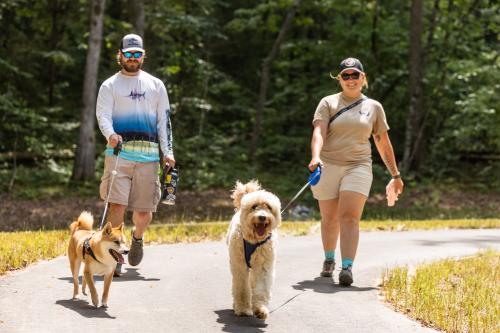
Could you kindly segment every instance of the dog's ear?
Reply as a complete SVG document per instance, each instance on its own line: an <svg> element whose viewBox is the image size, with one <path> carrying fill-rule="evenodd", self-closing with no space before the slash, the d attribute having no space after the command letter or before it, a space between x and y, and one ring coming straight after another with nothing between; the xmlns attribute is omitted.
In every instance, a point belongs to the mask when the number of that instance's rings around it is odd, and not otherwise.
<svg viewBox="0 0 500 333"><path fill-rule="evenodd" d="M239 210L239 209L241 205L241 200L243 196L245 193L245 185L243 185L240 181L236 181L236 183L235 187L232 192L231 198L233 199L233 204L235 208L235 210Z"/></svg>
<svg viewBox="0 0 500 333"><path fill-rule="evenodd" d="M258 182L259 181L254 179L248 182L248 183L244 185L246 189L246 193L248 193L260 190L262 189L260 183Z"/></svg>
<svg viewBox="0 0 500 333"><path fill-rule="evenodd" d="M243 184L239 181L237 181L231 197L236 210L239 210L241 206L241 201L243 197L245 194L260 190L262 188L261 187L257 180L251 180L251 181L245 184Z"/></svg>
<svg viewBox="0 0 500 333"><path fill-rule="evenodd" d="M281 211L281 203L278 197L273 194L272 193L271 200L272 204L273 202L273 214L275 215L277 222L277 223L278 228L281 224L281 218L282 220Z"/></svg>
<svg viewBox="0 0 500 333"><path fill-rule="evenodd" d="M108 221L105 226L103 230L103 233L106 235L110 235L112 232L112 225L110 221Z"/></svg>
<svg viewBox="0 0 500 333"><path fill-rule="evenodd" d="M123 222L120 224L121 225L114 229L120 230L118 231L123 231L124 226L124 222Z"/></svg>

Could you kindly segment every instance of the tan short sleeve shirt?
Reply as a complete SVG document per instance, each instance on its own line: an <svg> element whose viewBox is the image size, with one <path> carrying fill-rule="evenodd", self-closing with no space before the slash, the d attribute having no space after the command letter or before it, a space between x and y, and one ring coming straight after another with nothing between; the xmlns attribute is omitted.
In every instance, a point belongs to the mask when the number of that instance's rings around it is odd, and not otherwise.
<svg viewBox="0 0 500 333"><path fill-rule="evenodd" d="M389 129L383 107L380 103L372 99L367 99L359 105L344 113L329 125L326 140L324 144L320 155L322 160L327 163L342 165L350 165L367 163L371 163L371 146L369 141L371 134L376 135L381 134ZM317 121L324 121L328 123L331 117L335 115L341 109L357 101L360 98L352 99L348 99L340 93L324 97L319 103L314 115L313 124Z"/></svg>

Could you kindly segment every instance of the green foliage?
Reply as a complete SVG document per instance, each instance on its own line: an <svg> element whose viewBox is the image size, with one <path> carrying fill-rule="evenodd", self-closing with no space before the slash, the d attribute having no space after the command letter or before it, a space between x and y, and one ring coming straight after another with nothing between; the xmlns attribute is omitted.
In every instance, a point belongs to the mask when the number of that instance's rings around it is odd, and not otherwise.
<svg viewBox="0 0 500 333"><path fill-rule="evenodd" d="M291 196L307 175L312 115L320 99L339 90L337 82L328 77L330 72L336 73L340 61L349 55L362 59L371 85L365 94L383 103L391 129L390 134L397 156L401 160L409 101L408 92L409 4L399 1L352 0L302 1L292 26L286 37L272 66L267 100L263 111L261 144L254 160L247 159L259 89L262 62L269 53L291 4L292 0L223 0L173 1L153 0L145 2L146 19L145 42L147 53L145 70L162 79L166 84L173 112L175 154L181 168L183 186L199 190L214 187L231 187L235 180L257 178L267 187ZM32 2L25 0L6 0L0 6L0 21L3 31L0 37L0 158L3 190L7 190L14 160L5 153L16 152L28 153L24 159L17 159L20 174L34 167L49 170L48 164L64 165L64 173L49 173L37 180L46 186L68 184L69 159L74 152L80 119L83 79L89 30L88 17L89 6L87 1L47 0ZM442 1L426 0L424 4L424 110L423 154L413 179L461 180L472 174L474 187L487 189L500 185L500 123L498 90L499 74L498 46L499 3L486 0ZM133 29L124 1L108 1L105 13L103 42L99 72L99 83L117 71L115 57L120 38ZM376 156L375 179L386 179L387 175ZM97 153L101 156L104 139L96 128ZM15 183L22 182L22 177L16 176ZM307 194L302 200L313 202ZM375 189L385 186L375 182Z"/></svg>
<svg viewBox="0 0 500 333"><path fill-rule="evenodd" d="M100 175L101 171L96 175L96 181L86 182L75 184L70 181L72 162L69 160L59 160L49 159L42 162L38 162L33 166L28 166L20 165L15 170L15 178L13 169L7 168L3 164L0 168L0 192L7 192L11 183L10 195L14 198L24 199L59 198L75 196L97 196L96 192L99 184L97 179ZM97 164L102 170L103 164L103 159L100 159Z"/></svg>

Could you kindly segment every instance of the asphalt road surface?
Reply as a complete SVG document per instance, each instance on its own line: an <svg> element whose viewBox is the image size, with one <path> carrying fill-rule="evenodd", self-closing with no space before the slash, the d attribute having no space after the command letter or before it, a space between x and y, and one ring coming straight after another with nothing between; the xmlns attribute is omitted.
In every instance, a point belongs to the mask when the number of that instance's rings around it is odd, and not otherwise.
<svg viewBox="0 0 500 333"><path fill-rule="evenodd" d="M367 232L361 234L359 250L354 265L354 285L348 288L338 286L338 267L333 280L318 277L322 264L322 248L319 234L301 237L281 237L278 249L278 257L269 318L265 322L252 317L235 317L232 310L231 285L227 248L224 242L211 242L146 247L144 261L137 267L126 267L126 273L120 278L115 278L111 286L108 309L92 308L87 297L72 301L72 282L68 259L64 257L38 264L0 279L0 332L221 332L343 332L434 332L394 311L380 300L378 284L382 272L388 267L406 264L412 265L441 258L471 255L483 248L500 248L500 229L452 230L405 232ZM100 296L103 288L102 278L97 278L97 288Z"/></svg>

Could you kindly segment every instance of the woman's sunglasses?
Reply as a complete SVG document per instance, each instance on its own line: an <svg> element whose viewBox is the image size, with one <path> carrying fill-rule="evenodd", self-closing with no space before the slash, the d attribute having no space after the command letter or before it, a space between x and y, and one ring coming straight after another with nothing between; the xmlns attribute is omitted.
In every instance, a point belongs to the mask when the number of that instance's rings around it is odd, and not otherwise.
<svg viewBox="0 0 500 333"><path fill-rule="evenodd" d="M359 79L360 75L360 73L359 72L356 72L352 73L343 73L340 75L342 79L342 80L346 81L350 79L350 78L354 80L355 80Z"/></svg>
<svg viewBox="0 0 500 333"><path fill-rule="evenodd" d="M143 52L138 51L136 52L132 52L126 51L128 52L122 52L125 58L129 59L133 57L133 58L138 59L142 57L143 53Z"/></svg>

